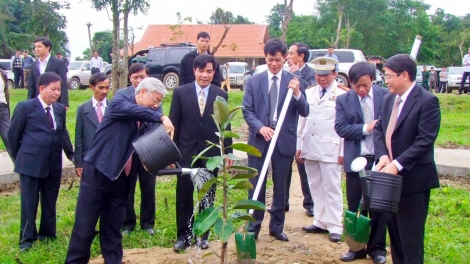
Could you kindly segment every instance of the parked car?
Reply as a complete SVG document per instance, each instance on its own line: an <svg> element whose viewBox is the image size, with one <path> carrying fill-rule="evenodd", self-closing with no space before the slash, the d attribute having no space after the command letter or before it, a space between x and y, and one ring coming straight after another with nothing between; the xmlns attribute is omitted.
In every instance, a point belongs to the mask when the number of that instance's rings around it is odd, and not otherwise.
<svg viewBox="0 0 470 264"><path fill-rule="evenodd" d="M134 63L140 62L145 64L147 67L149 72L149 76L157 78L161 80L168 90L172 90L179 86L180 63L184 55L196 49L196 46L189 43L177 43L175 44L163 44L158 47L151 47L148 49L139 51L130 58L128 62L129 67ZM109 76L111 76L112 65L108 64L102 72L103 72Z"/></svg>
<svg viewBox="0 0 470 264"><path fill-rule="evenodd" d="M79 89L83 86L85 86L89 85L89 81L91 76L91 68L90 61L74 61L69 64L68 68L67 77L67 81L70 90L74 90Z"/></svg>
<svg viewBox="0 0 470 264"><path fill-rule="evenodd" d="M438 79L439 80L439 73L442 69L443 68L438 68L432 65L417 65L417 69L416 80L415 80L418 85L422 85L422 75L423 67L426 66L426 70L429 71L430 71L431 67L435 67L434 68L437 73L437 77ZM438 81L438 83L440 82Z"/></svg>
<svg viewBox="0 0 470 264"><path fill-rule="evenodd" d="M230 85L233 86L240 87L241 90L244 90L244 87L246 83L246 81L251 71L250 70L249 65L245 62L228 62L229 66L229 71Z"/></svg>
<svg viewBox="0 0 470 264"><path fill-rule="evenodd" d="M351 49L335 49L334 54L338 57L339 63L338 67L339 71L336 80L338 83L349 87L350 83L348 77L349 70L354 63L359 62L366 62L366 59L361 50ZM320 57L324 57L328 53L328 49L310 49L310 56L308 61L312 62L311 61L316 58Z"/></svg>
<svg viewBox="0 0 470 264"><path fill-rule="evenodd" d="M383 73L379 71L381 70L376 69L376 73L375 80L373 82L374 85L381 87L383 87L384 82L383 77Z"/></svg>
<svg viewBox="0 0 470 264"><path fill-rule="evenodd" d="M11 69L11 64L10 66L11 60L9 59L0 59L0 68L5 71L7 72L7 76L8 80L7 81L7 85L8 89L13 89L14 87L14 74Z"/></svg>
<svg viewBox="0 0 470 264"><path fill-rule="evenodd" d="M448 88L451 89L458 89L460 86L463 73L463 67L449 67L448 69L447 67L448 75ZM465 81L464 87L470 87L470 85L467 77ZM466 89L467 91L469 90L467 89Z"/></svg>

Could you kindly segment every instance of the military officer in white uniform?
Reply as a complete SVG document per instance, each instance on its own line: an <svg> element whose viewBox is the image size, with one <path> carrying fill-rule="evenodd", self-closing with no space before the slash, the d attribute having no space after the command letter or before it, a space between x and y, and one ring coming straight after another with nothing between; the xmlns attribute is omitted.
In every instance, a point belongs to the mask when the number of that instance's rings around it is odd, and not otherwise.
<svg viewBox="0 0 470 264"><path fill-rule="evenodd" d="M337 73L334 66L338 63L334 58L322 57L312 61L316 72L317 85L309 87L306 91L306 95L310 110L308 117L300 117L298 125L297 157L303 158L308 177L309 185L314 204L314 220L311 226L303 227L303 230L309 233L329 233L329 240L333 242L339 242L343 231L342 222L342 216L343 206L341 184L341 166L343 162L343 139L338 136L334 129L336 98L350 89L339 85L335 80Z"/></svg>

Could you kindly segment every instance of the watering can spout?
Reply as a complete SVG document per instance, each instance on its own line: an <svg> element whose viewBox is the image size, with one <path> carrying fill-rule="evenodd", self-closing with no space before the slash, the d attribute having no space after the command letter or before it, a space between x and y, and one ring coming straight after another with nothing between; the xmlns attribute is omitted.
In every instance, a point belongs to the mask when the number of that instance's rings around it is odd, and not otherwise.
<svg viewBox="0 0 470 264"><path fill-rule="evenodd" d="M358 172L359 174L363 196L363 201L365 205L371 204L370 203L370 197L368 185L367 181L365 168L367 164L367 162L366 158L362 157L357 157L359 158L354 159L352 163L351 164L351 168L354 172Z"/></svg>

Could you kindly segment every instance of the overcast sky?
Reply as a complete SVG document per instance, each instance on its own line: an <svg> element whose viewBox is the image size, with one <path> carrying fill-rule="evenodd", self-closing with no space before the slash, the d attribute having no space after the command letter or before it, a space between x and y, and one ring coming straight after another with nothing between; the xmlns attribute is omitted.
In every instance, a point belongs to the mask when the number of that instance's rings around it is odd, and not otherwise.
<svg viewBox="0 0 470 264"><path fill-rule="evenodd" d="M241 15L258 24L266 23L266 16L270 13L270 9L277 3L283 3L283 0L175 0L149 0L151 7L147 15L130 16L129 25L135 28L143 26L142 30L137 30L136 35L140 37L148 24L177 24L176 12L180 12L183 17L192 17L195 24L197 20L204 22L208 21L213 11L219 7L226 11L230 11L235 15ZM91 31L92 37L94 32L106 30L112 30L112 23L109 19L106 11L97 12L92 8L89 0L69 0L72 9L63 11L68 21L66 32L70 42L69 47L72 59L78 56L81 56L83 51L89 46L88 42L87 21L92 23ZM438 8L442 8L448 13L459 16L462 16L470 12L470 1L466 0L449 0L445 1L439 0L425 0L423 1L431 6L430 14ZM299 15L310 15L314 13L315 0L294 0L294 12Z"/></svg>

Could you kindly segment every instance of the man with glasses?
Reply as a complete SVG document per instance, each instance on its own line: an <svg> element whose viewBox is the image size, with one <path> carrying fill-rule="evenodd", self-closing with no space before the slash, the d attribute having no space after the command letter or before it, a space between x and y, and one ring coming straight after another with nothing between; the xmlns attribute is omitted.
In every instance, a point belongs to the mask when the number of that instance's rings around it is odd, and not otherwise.
<svg viewBox="0 0 470 264"><path fill-rule="evenodd" d="M344 138L344 170L346 173L346 190L348 210L355 213L358 209L362 195L359 173L352 171L351 166L352 161L358 157L365 157L367 161L366 171L371 169L375 160L374 155L374 151L373 130L377 122L378 116L381 111L383 98L389 91L381 87L373 86L373 82L376 73L376 69L365 62L358 62L351 67L348 75L353 88L349 92L339 96L336 101L336 109L335 130L340 137ZM386 236L386 217L385 213L361 211L365 216L370 215L371 223L371 230L367 246L358 251L350 250L340 258L343 262L348 262L364 258L366 258L368 254L372 259L374 263L385 263L386 249L385 250Z"/></svg>
<svg viewBox="0 0 470 264"><path fill-rule="evenodd" d="M343 204L341 186L341 166L343 162L343 139L338 136L334 129L336 110L335 112L336 98L350 90L345 87L338 85L335 79L337 75L335 68L337 61L327 57L319 57L312 61L314 65L317 85L306 90L307 99L310 109L309 117L299 117L296 159L303 159L307 173L310 190L314 204L314 214L315 218L312 225L302 228L308 233L329 233L329 240L336 243L340 241L343 230L342 221Z"/></svg>
<svg viewBox="0 0 470 264"><path fill-rule="evenodd" d="M12 116L8 137L15 166L13 171L19 174L20 180L21 210L21 217L19 246L21 252L29 250L37 240L56 239L56 204L58 196L62 171L62 148L71 161L73 157L73 149L62 146L66 131L66 110L64 106L57 102L61 94L61 77L55 73L47 72L40 76L38 81L39 95L33 99L19 102ZM41 205L41 218L39 232L36 227L36 215L39 201Z"/></svg>
<svg viewBox="0 0 470 264"><path fill-rule="evenodd" d="M126 206L124 223L122 229L122 234L127 235L134 230L137 222L134 204L135 204L135 190L138 177L138 179L141 192L140 217L140 222L141 230L145 230L150 235L154 235L154 231L156 206L155 202L156 196L155 197L156 177L147 172L139 159L137 159L135 165L137 175L133 177L130 186L129 198ZM145 79L148 75L148 70L144 63L134 63L129 69L129 78L131 82L130 86L124 89L118 90L116 94L131 97L135 95L135 90L143 79ZM158 124L151 122L142 122L138 132L140 136L154 128ZM161 104L158 104L156 111L163 115Z"/></svg>
<svg viewBox="0 0 470 264"><path fill-rule="evenodd" d="M141 81L136 89L134 96L116 95L110 103L108 112L104 116L98 128L91 146L85 157L75 215L75 221L71 236L65 263L88 263L90 256L90 249L95 233L95 227L99 217L100 221L100 247L105 263L122 263L123 252L121 230L124 220L126 202L129 196L130 185L139 166L133 166L138 159L137 155L133 155L134 150L132 142L139 137L139 122L162 123L168 133L173 133L174 128L169 118L155 111L167 92L165 86L156 78L148 77Z"/></svg>
<svg viewBox="0 0 470 264"><path fill-rule="evenodd" d="M205 160L198 159L192 167L191 165L193 158L207 147L207 141L218 143L219 139L215 133L219 131L212 117L214 113L213 106L215 100L218 95L228 100L228 93L217 86L212 84L214 76L219 69L214 56L206 54L196 56L193 63L193 74L195 77L195 81L176 88L173 93L169 117L174 125L175 129L174 140L182 156L179 162L181 166L185 168L196 167L206 167ZM176 211L177 241L173 248L177 252L185 250L192 242L193 235L192 231L194 206L193 197L194 188L193 183L189 175L179 175L177 178L176 191ZM215 185L210 188L205 197L199 204L199 212L213 205L216 190ZM207 249L209 246L208 240L209 234L208 231L197 244L202 249ZM208 158L220 155L220 150L217 148L212 148L203 155ZM227 138L224 143L225 146L229 146L233 143L231 138ZM212 174L217 176L219 169L215 169ZM231 166L232 160L226 165ZM230 125L226 128L230 131Z"/></svg>

